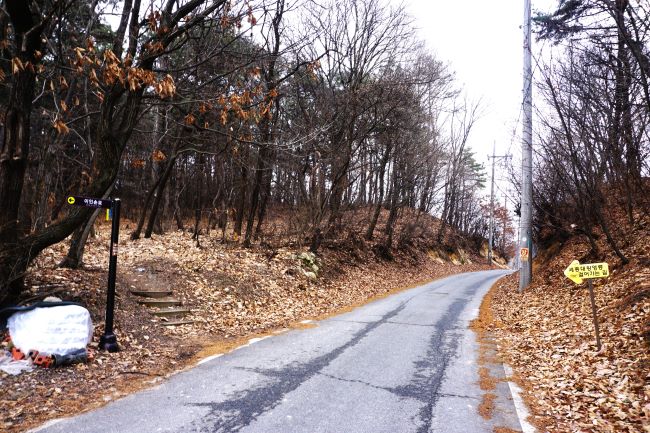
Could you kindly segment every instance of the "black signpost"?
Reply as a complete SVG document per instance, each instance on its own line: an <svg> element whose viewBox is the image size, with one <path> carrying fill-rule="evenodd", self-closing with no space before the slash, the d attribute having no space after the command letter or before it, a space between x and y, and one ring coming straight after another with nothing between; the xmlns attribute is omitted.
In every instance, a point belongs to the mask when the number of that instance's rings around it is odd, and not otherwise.
<svg viewBox="0 0 650 433"><path fill-rule="evenodd" d="M111 232L107 297L104 334L100 337L99 348L111 352L115 352L119 351L119 347L117 343L117 339L113 331L116 276L119 236L120 207L121 203L120 199L115 199L111 200L90 198L86 197L71 196L67 198L68 204L72 205L96 208L110 209L112 216L112 227Z"/></svg>

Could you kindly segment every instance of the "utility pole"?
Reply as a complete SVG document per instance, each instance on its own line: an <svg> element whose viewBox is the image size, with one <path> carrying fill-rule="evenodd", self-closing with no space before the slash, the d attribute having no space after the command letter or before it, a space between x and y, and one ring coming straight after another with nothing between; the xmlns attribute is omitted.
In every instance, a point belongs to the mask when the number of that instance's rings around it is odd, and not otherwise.
<svg viewBox="0 0 650 433"><path fill-rule="evenodd" d="M532 65L531 59L532 55L531 48L531 0L524 0L524 42L523 97L522 158L522 186L520 232L520 278L519 291L522 292L530 283L532 276L532 152Z"/></svg>
<svg viewBox="0 0 650 433"><path fill-rule="evenodd" d="M506 250L506 232L507 220L504 215L504 217L502 223L502 238L501 247L502 251L505 252ZM503 195L504 201L504 209L507 213L507 195L505 194Z"/></svg>
<svg viewBox="0 0 650 433"><path fill-rule="evenodd" d="M492 265L493 253L494 213L494 198L495 176L495 163L497 158L509 158L509 155L495 155L495 149L496 145L494 142L493 147L493 153L491 157L492 161L492 175L491 179L490 202L490 211L489 226L488 249L488 265ZM488 160L490 157L488 154Z"/></svg>
<svg viewBox="0 0 650 433"><path fill-rule="evenodd" d="M494 188L495 166L495 143L493 143L492 166L491 188L490 193L490 213L489 228L488 251L488 265L492 265L493 232L494 224Z"/></svg>

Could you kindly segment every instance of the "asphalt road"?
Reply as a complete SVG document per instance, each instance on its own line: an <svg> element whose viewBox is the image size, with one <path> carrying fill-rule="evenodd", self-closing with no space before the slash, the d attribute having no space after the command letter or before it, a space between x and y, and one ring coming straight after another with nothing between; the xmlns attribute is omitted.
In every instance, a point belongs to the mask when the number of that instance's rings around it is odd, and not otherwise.
<svg viewBox="0 0 650 433"><path fill-rule="evenodd" d="M490 271L457 275L406 291L317 323L315 328L291 331L262 340L173 376L160 386L127 397L94 411L49 425L38 431L51 433L58 432L243 432L247 433L378 432L430 432L458 433L491 432L498 426L521 430L507 383L499 383L496 390L496 405L491 419L482 419L477 410L483 394L478 385L478 348L475 337L468 324L477 314L481 299L493 283L507 272ZM491 365L492 374L503 378L503 366Z"/></svg>

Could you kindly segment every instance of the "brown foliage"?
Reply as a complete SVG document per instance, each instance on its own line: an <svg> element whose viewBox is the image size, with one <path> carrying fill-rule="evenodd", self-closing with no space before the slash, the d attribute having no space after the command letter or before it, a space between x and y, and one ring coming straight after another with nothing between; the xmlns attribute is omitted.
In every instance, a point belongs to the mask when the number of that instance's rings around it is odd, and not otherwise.
<svg viewBox="0 0 650 433"><path fill-rule="evenodd" d="M495 289L492 309L497 320L496 331L506 359L514 368L523 383L528 401L534 413L534 422L550 432L582 431L587 432L641 432L650 414L650 390L647 379L650 372L650 355L647 328L650 323L650 299L645 296L649 274L646 265L649 256L650 232L647 219L628 229L633 234L626 249L631 263L622 267L612 252L606 258L613 270L609 279L594 281L603 348L599 353L595 349L595 338L588 295L584 285L577 286L563 276L562 272L572 260L584 257L591 247L584 239L576 236L567 241L554 255L535 263L535 274L532 285L521 294L517 292L516 276L506 277Z"/></svg>

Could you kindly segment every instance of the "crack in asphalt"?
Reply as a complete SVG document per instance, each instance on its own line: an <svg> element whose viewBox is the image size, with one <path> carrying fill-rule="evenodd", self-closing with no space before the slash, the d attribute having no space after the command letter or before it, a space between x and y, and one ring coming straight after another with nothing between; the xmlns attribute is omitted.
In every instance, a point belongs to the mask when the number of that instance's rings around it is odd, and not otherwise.
<svg viewBox="0 0 650 433"><path fill-rule="evenodd" d="M423 324L413 323L401 322L389 321L388 324L400 325L405 326L425 327L429 327L434 328L438 326L436 322L436 324Z"/></svg>
<svg viewBox="0 0 650 433"><path fill-rule="evenodd" d="M338 381L343 382L350 383L354 383L363 385L373 389L384 391L394 394L394 389L380 386L369 383L365 381L354 379L347 379L324 373L319 373L319 375ZM479 397L464 395L448 393L437 393L438 397L448 397L464 399L475 400L481 400Z"/></svg>
<svg viewBox="0 0 650 433"><path fill-rule="evenodd" d="M241 369L263 375L272 380L268 383L258 387L241 391L226 401L206 403L192 403L188 405L208 408L208 413L192 423L192 431L205 432L236 432L249 425L261 415L282 403L284 396L293 391L306 381L319 374L336 380L358 383L389 392L401 398L407 398L419 401L424 404L414 421L418 426L417 433L429 432L433 419L433 408L438 400L443 394L438 393L447 365L456 352L458 345L458 338L453 338L457 331L457 321L464 308L481 284L477 283L466 288L451 304L445 313L435 325L425 325L434 330L429 339L426 355L414 362L415 374L408 385L389 388L381 387L357 380L337 378L321 371L347 350L355 346L372 331L383 324L401 324L390 320L399 314L411 300L428 293L417 294L402 302L399 306L383 315L380 320L373 322L353 322L366 325L354 334L348 342L329 352L304 363L297 362L289 364L280 369L255 369L238 367ZM466 396L457 396L464 398L473 398Z"/></svg>
<svg viewBox="0 0 650 433"><path fill-rule="evenodd" d="M439 398L440 397L444 397L455 398L473 400L479 401L482 399L481 398L473 396L455 394L445 393L438 393Z"/></svg>
<svg viewBox="0 0 650 433"><path fill-rule="evenodd" d="M371 384L365 381L355 379L351 379L343 378L328 374L324 373L317 373L320 375L340 382L353 383L360 384L374 389L388 392L392 392L389 388Z"/></svg>
<svg viewBox="0 0 650 433"><path fill-rule="evenodd" d="M320 372L348 349L355 346L372 331L389 320L403 310L407 303L414 297L411 297L392 310L387 313L378 321L369 323L362 329L356 332L348 342L326 354L317 357L306 363L292 363L281 369L246 369L276 380L262 386L242 391L227 401L208 403L192 403L188 405L199 407L206 407L210 410L203 418L192 423L195 428L191 431L208 432L236 432L249 425L262 414L274 408L282 402L284 396L297 388L303 383Z"/></svg>
<svg viewBox="0 0 650 433"><path fill-rule="evenodd" d="M478 283L467 288L463 294L470 297L462 297L455 300L448 308L446 312L439 320L436 325L435 331L430 337L426 355L415 363L416 372L411 382L404 386L392 388L391 392L402 397L420 400L425 404L419 412L420 426L416 433L425 433L430 430L433 419L433 408L441 395L438 391L442 382L446 368L451 358L455 355L458 345L458 338L445 338L453 335L457 320L460 314L471 297L482 284Z"/></svg>

